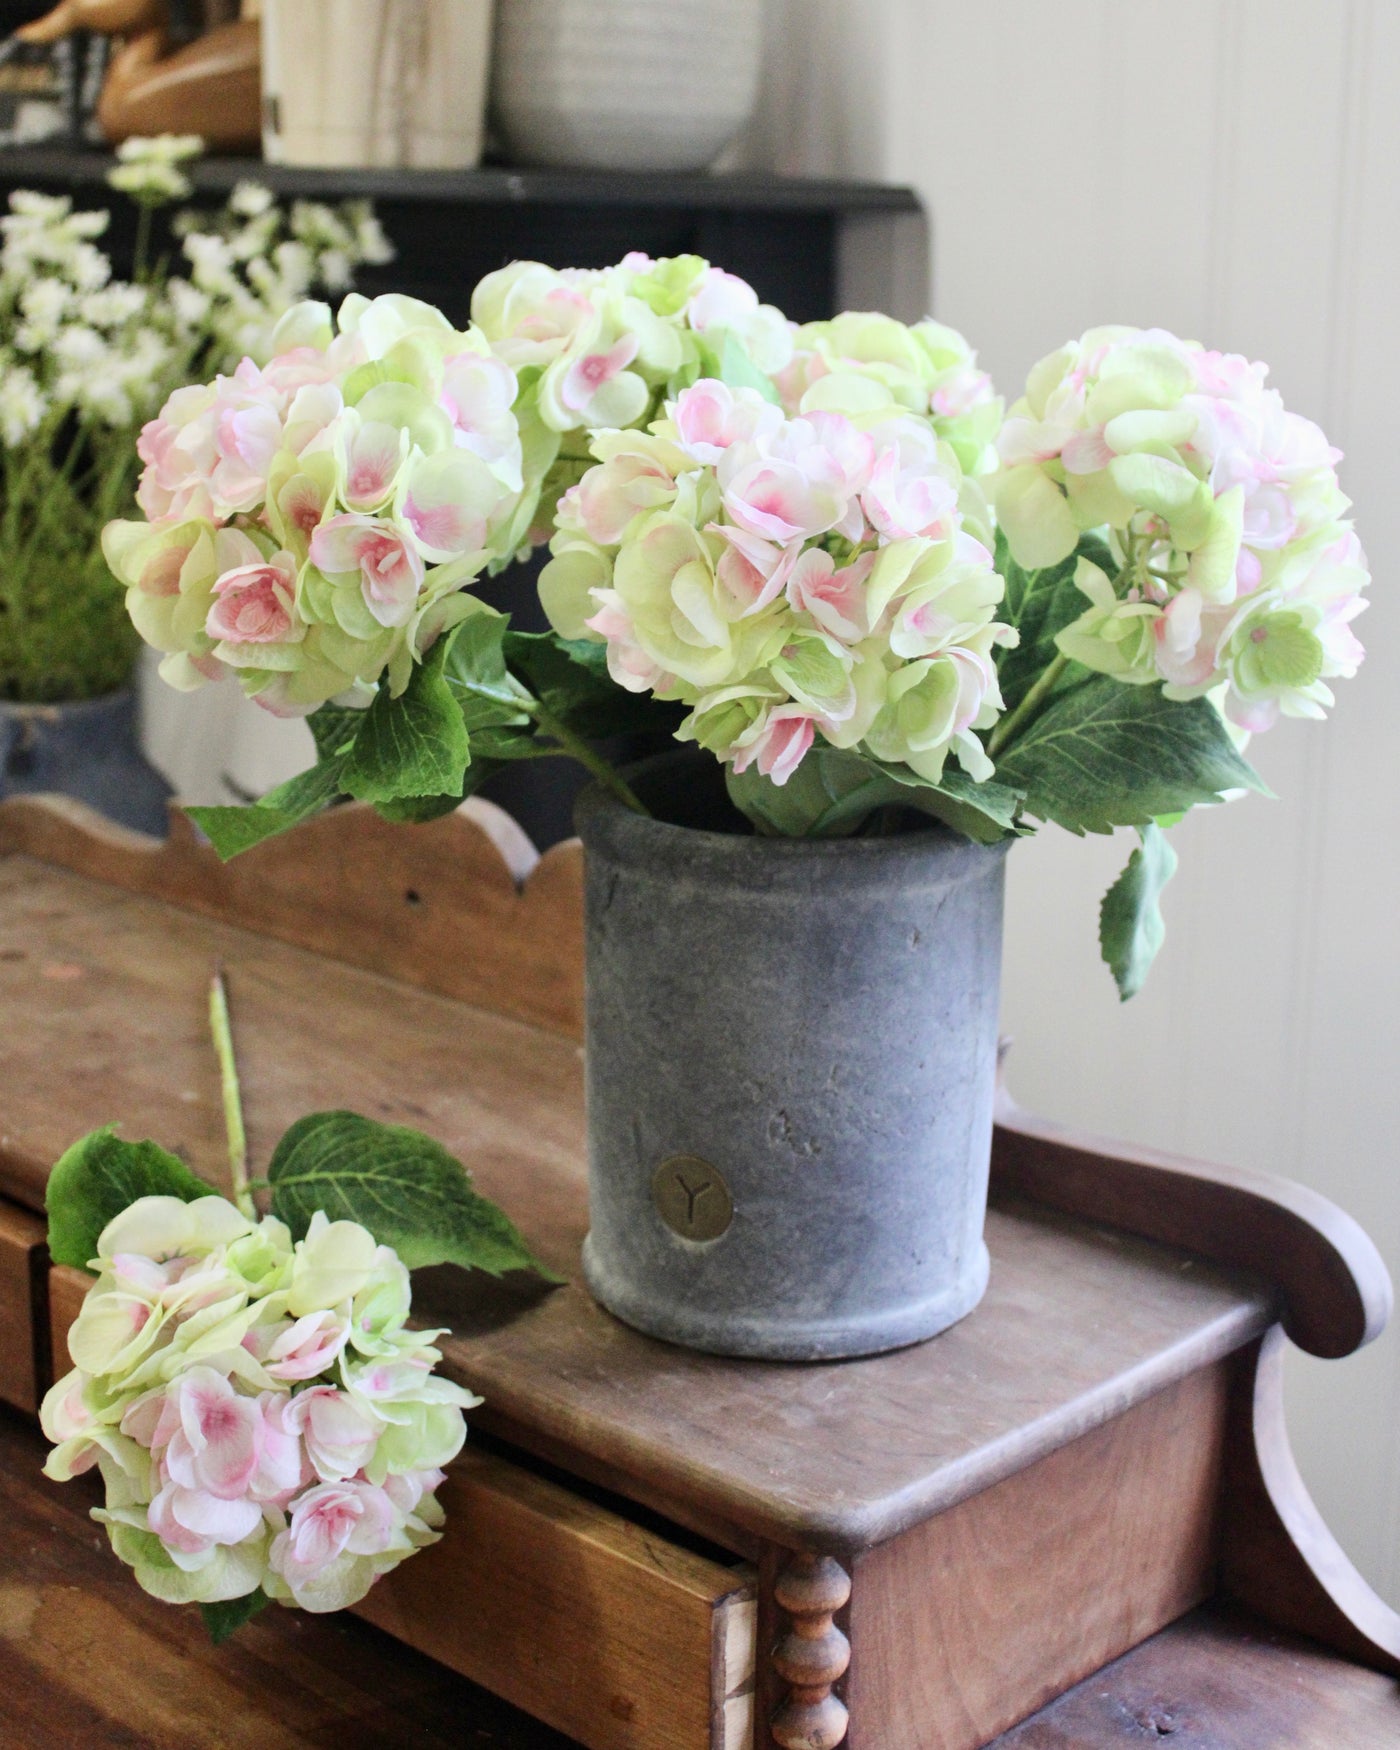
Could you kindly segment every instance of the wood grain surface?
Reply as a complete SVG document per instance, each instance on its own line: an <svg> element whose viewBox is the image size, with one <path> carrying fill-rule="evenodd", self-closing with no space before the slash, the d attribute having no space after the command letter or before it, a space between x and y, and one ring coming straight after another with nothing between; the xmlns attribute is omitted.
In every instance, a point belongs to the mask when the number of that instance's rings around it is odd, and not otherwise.
<svg viewBox="0 0 1400 1750"><path fill-rule="evenodd" d="M6 1532L0 1543L0 1741L7 1750L403 1750L577 1750L578 1745L353 1616L315 1617L272 1607L219 1648L212 1647L194 1608L176 1609L147 1597L110 1551L104 1531L87 1517L101 1495L93 1477L55 1485L39 1474L47 1447L34 1422L0 1409L0 1507Z"/></svg>
<svg viewBox="0 0 1400 1750"><path fill-rule="evenodd" d="M0 805L0 852L25 852L117 886L247 927L394 978L582 1037L582 912L581 849L575 840L539 856L511 817L490 803L475 798L454 814L411 830L382 821L366 804L335 808L223 865L181 811L171 807L169 839L159 841L116 825L75 800L13 798Z"/></svg>
<svg viewBox="0 0 1400 1750"><path fill-rule="evenodd" d="M577 1250L587 1222L579 1052L578 867L562 851L521 889L533 855L507 821L458 815L441 835L366 833L352 810L234 878L185 832L163 851L49 803L0 806L0 999L10 1025L0 1061L0 1191L37 1210L49 1164L76 1135L106 1121L177 1147L217 1185L224 1155L218 1085L203 1023L208 971L216 959L228 968L256 1162L295 1116L339 1105L426 1129L455 1150L571 1284L553 1293L525 1278L497 1285L448 1271L419 1274L420 1310L453 1326L449 1367L488 1398L477 1424L760 1559L770 1584L788 1565L781 1549L823 1548L853 1560L856 1594L832 1626L851 1636L856 1664L841 1687L855 1711L852 1750L939 1750L976 1743L1046 1691L998 1696L998 1663L1057 1686L1192 1602L1207 1586L1226 1372L1251 1384L1234 1395L1224 1512L1226 1569L1238 1595L1266 1603L1271 1574L1305 1605L1300 1624L1385 1662L1396 1621L1370 1594L1351 1593L1288 1460L1264 1336L1281 1300L1294 1333L1319 1353L1342 1353L1373 1335L1388 1309L1388 1285L1355 1229L1326 1204L1245 1177L1085 1140L1009 1113L998 1132L991 1288L981 1308L936 1342L865 1362L808 1367L725 1362L650 1342L603 1314L577 1284ZM734 1750L748 1697L725 1694L724 1659L745 1646L747 1599L699 1595L680 1592L708 1612L709 1740ZM55 1601L24 1579L12 1597L0 1568L0 1604L28 1667L61 1671ZM131 1737L78 1734L74 1742L184 1743L155 1704ZM627 1559L602 1536L584 1557L568 1545L583 1599L602 1597L588 1562ZM446 1581L404 1605L416 1641L434 1633ZM233 1736L210 1742L391 1742L314 1724L307 1739ZM483 1524L543 1511L531 1479ZM539 1563L541 1610L561 1608L560 1561ZM595 1659L591 1682L625 1704L638 1698ZM761 1599L760 1649L788 1629ZM55 1273L59 1326L80 1283ZM899 1714L909 1661L917 1665L914 1712ZM780 1699L761 1660L758 1714ZM505 944L473 959L477 931ZM528 1608L506 1637L518 1654ZM82 1707L105 1699L86 1677ZM1190 1254L1218 1251L1228 1272Z"/></svg>
<svg viewBox="0 0 1400 1750"><path fill-rule="evenodd" d="M1226 1593L1278 1625L1310 1636L1345 1655L1400 1677L1400 1616L1374 1593L1324 1524L1301 1477L1288 1440L1284 1407L1284 1336L1276 1326L1257 1347L1236 1358L1242 1377L1233 1410L1221 1584Z"/></svg>
<svg viewBox="0 0 1400 1750"><path fill-rule="evenodd" d="M1136 1146L1094 1138L1022 1112L1003 1097L994 1144L992 1178L994 1193L1012 1193L1146 1237L1199 1251L1226 1267L1248 1271L1278 1286L1284 1328L1300 1347L1323 1358L1340 1358L1368 1343L1385 1327L1393 1306L1393 1286L1376 1246L1355 1220L1321 1195L1295 1182L1238 1168L1211 1165Z"/></svg>
<svg viewBox="0 0 1400 1750"><path fill-rule="evenodd" d="M660 1527L640 1525L596 1502L469 1443L439 1494L448 1518L443 1541L379 1581L356 1611L373 1623L596 1750L750 1750L755 1665L755 1574L737 1563L728 1566L669 1539ZM68 1366L66 1336L92 1280L84 1272L58 1265L48 1279L53 1352L59 1369Z"/></svg>
<svg viewBox="0 0 1400 1750"><path fill-rule="evenodd" d="M265 1163L279 1133L303 1112L340 1106L425 1129L458 1154L571 1285L550 1293L528 1278L497 1285L452 1271L419 1273L421 1311L455 1331L445 1346L453 1370L486 1397L482 1426L651 1505L748 1556L765 1540L866 1547L985 1487L1260 1334L1271 1318L1270 1294L1186 1256L1024 1204L992 1212L992 1284L980 1308L937 1341L862 1363L802 1366L730 1362L644 1339L601 1311L578 1282L578 1249L588 1221L579 1047L571 1040L22 857L0 858L0 1003L13 1022L0 1063L0 1190L38 1208L49 1164L82 1132L119 1119L127 1136L154 1136L218 1182L225 1156L217 1073L204 1028L207 979L214 960L226 965L254 1163Z"/></svg>
<svg viewBox="0 0 1400 1750"><path fill-rule="evenodd" d="M37 1409L41 1374L46 1365L47 1337L44 1327L43 1275L47 1264L44 1222L28 1211L6 1204L0 1204L0 1367L0 1400L22 1409Z"/></svg>
<svg viewBox="0 0 1400 1750"><path fill-rule="evenodd" d="M1139 1750L1150 1743L1168 1750L1393 1750L1400 1741L1400 1686L1391 1678L1372 1672L1246 1615L1210 1606L1185 1617L996 1740L989 1750Z"/></svg>
<svg viewBox="0 0 1400 1750"><path fill-rule="evenodd" d="M448 1515L444 1540L378 1583L358 1613L598 1750L726 1750L725 1702L751 1694L754 1668L754 1585L751 1571L725 1568L503 1459L469 1449L453 1467L439 1497Z"/></svg>
<svg viewBox="0 0 1400 1750"><path fill-rule="evenodd" d="M1190 1609L1212 1593L1218 1548L1218 1519L1231 1366L1228 1360L1198 1371L1030 1467L860 1558L849 1623L854 1657L845 1692L859 1746L900 1746L902 1750L971 1750Z"/></svg>

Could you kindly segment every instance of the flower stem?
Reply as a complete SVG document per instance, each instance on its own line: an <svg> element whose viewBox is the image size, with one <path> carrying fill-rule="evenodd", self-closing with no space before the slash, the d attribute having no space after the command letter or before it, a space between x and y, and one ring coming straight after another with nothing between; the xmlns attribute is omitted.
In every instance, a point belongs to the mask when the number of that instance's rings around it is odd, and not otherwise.
<svg viewBox="0 0 1400 1750"><path fill-rule="evenodd" d="M522 708L535 717L540 729L588 770L594 778L633 811L650 819L650 812L614 768L585 741L574 733L539 701L522 702Z"/></svg>
<svg viewBox="0 0 1400 1750"><path fill-rule="evenodd" d="M1058 682L1068 664L1068 658L1059 652L1012 712L997 723L987 744L988 756L994 760L1019 729L1038 712L1040 707Z"/></svg>
<svg viewBox="0 0 1400 1750"><path fill-rule="evenodd" d="M239 1079L234 1051L226 989L222 966L218 964L211 978L209 1000L210 1027L219 1064L234 1202L243 1214L251 1219L257 1216L249 1181L246 1137L243 1117Z"/></svg>
<svg viewBox="0 0 1400 1750"><path fill-rule="evenodd" d="M152 209L146 202L142 201L138 206L136 238L134 250L133 280L138 284L145 282L147 271L147 259L150 247L152 220Z"/></svg>

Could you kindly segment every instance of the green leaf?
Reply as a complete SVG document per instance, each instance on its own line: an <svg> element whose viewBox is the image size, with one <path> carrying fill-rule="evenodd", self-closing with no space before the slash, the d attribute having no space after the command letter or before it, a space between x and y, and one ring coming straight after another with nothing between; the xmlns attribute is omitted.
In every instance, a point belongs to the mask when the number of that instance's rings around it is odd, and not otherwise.
<svg viewBox="0 0 1400 1750"><path fill-rule="evenodd" d="M523 708L533 702L509 673L503 646L509 627L509 616L487 611L473 615L449 633L444 659L443 675L470 734L486 728L530 728L529 713Z"/></svg>
<svg viewBox="0 0 1400 1750"><path fill-rule="evenodd" d="M678 722L682 709L663 717L668 708L648 696L631 693L617 685L607 670L607 645L590 640L566 641L553 632L535 634L508 632L503 640L503 655L510 669L545 706L548 711L574 733L586 739L599 739L614 735L653 732L666 727L672 714Z"/></svg>
<svg viewBox="0 0 1400 1750"><path fill-rule="evenodd" d="M47 1184L48 1246L53 1262L86 1269L96 1255L98 1238L110 1221L138 1198L153 1195L173 1196L188 1202L215 1193L180 1160L151 1141L124 1142L110 1126L86 1135L67 1150L53 1168Z"/></svg>
<svg viewBox="0 0 1400 1750"><path fill-rule="evenodd" d="M348 750L364 720L365 711L327 703L319 707L305 719L313 736L319 757L323 760Z"/></svg>
<svg viewBox="0 0 1400 1750"><path fill-rule="evenodd" d="M1159 907L1162 890L1175 872L1178 864L1177 854L1158 825L1149 824L1140 829L1141 846L1134 850L1124 871L1107 891L1101 904L1099 938L1103 957L1113 974L1122 1000L1126 1001L1141 988L1165 937L1165 924Z"/></svg>
<svg viewBox="0 0 1400 1750"><path fill-rule="evenodd" d="M873 810L891 800L891 782L861 755L819 746L810 750L784 785L777 785L751 764L742 774L726 769L726 785L731 801L764 835L778 837L839 837L852 835Z"/></svg>
<svg viewBox="0 0 1400 1750"><path fill-rule="evenodd" d="M342 775L346 757L336 754L267 793L260 803L246 806L190 806L184 811L207 836L223 862L319 813L343 795Z"/></svg>
<svg viewBox="0 0 1400 1750"><path fill-rule="evenodd" d="M198 1606L213 1645L220 1646L237 1630L272 1602L259 1586L254 1591L239 1598L212 1603L202 1603Z"/></svg>
<svg viewBox="0 0 1400 1750"><path fill-rule="evenodd" d="M1024 792L1026 810L1037 818L1053 821L1075 833L1108 832L1118 826L1146 826L1154 817L1221 800L1221 792L1242 787L1269 794L1259 777L1235 749L1217 712L1205 698L1183 703L1166 699L1158 686L1127 686L1096 674L1055 700L1021 732L998 762L998 779Z"/></svg>
<svg viewBox="0 0 1400 1750"><path fill-rule="evenodd" d="M289 1129L278 1144L268 1169L274 1213L300 1238L318 1208L331 1220L348 1219L365 1225L382 1244L392 1246L409 1269L448 1262L498 1275L509 1270L532 1269L551 1280L558 1280L537 1261L505 1213L473 1190L463 1165L434 1140L408 1128L378 1123L345 1110L305 1116Z"/></svg>
<svg viewBox="0 0 1400 1750"><path fill-rule="evenodd" d="M374 803L458 793L470 754L468 730L457 700L444 674L444 664L451 647L451 636L440 638L424 661L415 666L404 694L394 699L384 687L364 713L344 767L341 783L350 796Z"/></svg>
<svg viewBox="0 0 1400 1750"><path fill-rule="evenodd" d="M454 794L422 798L406 798L376 804L376 811L386 820L397 823L422 824L453 812L461 803L504 767L505 760L478 754L477 749L488 744L492 732L488 731L473 739L473 758L465 772L461 791Z"/></svg>
<svg viewBox="0 0 1400 1750"><path fill-rule="evenodd" d="M786 783L779 787L751 766L743 774L725 774L730 798L761 832L775 837L847 837L859 830L878 808L911 808L928 814L968 837L990 844L1016 830L1015 816L1020 797L1016 791L996 781L978 784L956 769L947 769L937 784L919 777L908 768L886 764L850 751L818 747L809 752Z"/></svg>
<svg viewBox="0 0 1400 1750"><path fill-rule="evenodd" d="M1057 656L1056 635L1083 614L1089 602L1073 582L1079 558L1086 557L1112 575L1116 567L1106 544L1096 536L1084 536L1073 553L1054 566L1036 570L1023 570L1011 555L1003 531L997 532L995 565L1006 585L1004 602L998 617L1020 631L1020 644L999 651L998 677L1007 712L1012 711ZM1057 691L1065 691L1083 679L1085 670L1073 663Z"/></svg>
<svg viewBox="0 0 1400 1750"><path fill-rule="evenodd" d="M911 783L916 787L915 794L904 799L906 806L915 807L938 818L954 830L980 843L995 843L1009 834L1028 835L1033 829L1019 822L1018 813L1023 799L1021 792L994 778L979 783L958 768L946 767L936 786L910 772L899 780L906 786ZM881 768L892 776L908 768Z"/></svg>

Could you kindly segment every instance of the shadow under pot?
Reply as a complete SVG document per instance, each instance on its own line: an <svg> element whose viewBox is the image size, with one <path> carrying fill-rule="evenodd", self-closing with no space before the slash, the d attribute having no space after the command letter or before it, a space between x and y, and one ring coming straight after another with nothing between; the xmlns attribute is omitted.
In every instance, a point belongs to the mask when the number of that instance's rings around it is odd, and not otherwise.
<svg viewBox="0 0 1400 1750"><path fill-rule="evenodd" d="M984 1230L995 1084L1005 845L982 847L924 819L891 836L799 841L755 836L724 798L719 766L682 755L647 763L633 785L658 818L645 818L597 787L582 796L575 819L586 851L586 1035L590 1224L582 1258L588 1286L602 1305L634 1328L688 1347L735 1356L801 1361L872 1354L932 1337L966 1315L983 1296L989 1269Z"/></svg>

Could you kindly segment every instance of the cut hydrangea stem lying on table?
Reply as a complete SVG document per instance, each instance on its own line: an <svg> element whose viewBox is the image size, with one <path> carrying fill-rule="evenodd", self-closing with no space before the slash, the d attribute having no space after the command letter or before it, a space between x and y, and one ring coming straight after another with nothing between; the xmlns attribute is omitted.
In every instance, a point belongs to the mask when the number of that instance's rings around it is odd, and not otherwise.
<svg viewBox="0 0 1400 1750"><path fill-rule="evenodd" d="M222 1098L228 1143L233 1200L241 1213L250 1219L257 1218L248 1172L247 1147L239 1080L233 1042L226 986L222 966L218 965L211 977L209 1000L210 1027L220 1068Z"/></svg>

